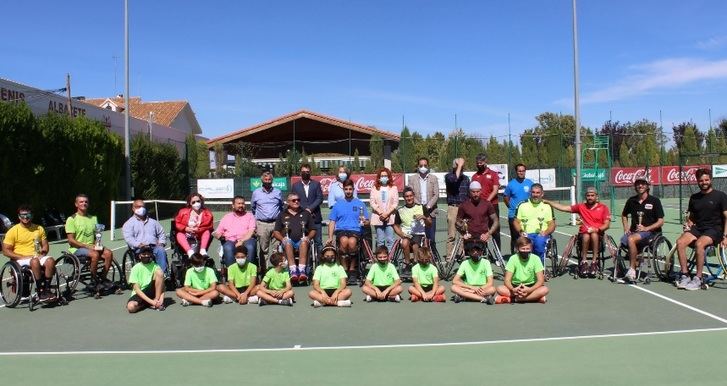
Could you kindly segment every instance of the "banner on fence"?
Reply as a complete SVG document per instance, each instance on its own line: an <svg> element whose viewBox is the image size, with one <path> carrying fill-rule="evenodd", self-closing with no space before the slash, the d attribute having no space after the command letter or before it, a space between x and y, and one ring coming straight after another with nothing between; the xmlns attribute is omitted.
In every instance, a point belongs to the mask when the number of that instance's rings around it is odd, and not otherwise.
<svg viewBox="0 0 727 386"><path fill-rule="evenodd" d="M288 191L288 181L286 177L273 177L273 187L279 189L283 191ZM251 177L250 180L250 185L252 191L262 186L262 182L260 177Z"/></svg>
<svg viewBox="0 0 727 386"><path fill-rule="evenodd" d="M653 185L679 185L680 181L680 170L679 166L657 166L647 170L642 167L616 167L611 169L611 184L614 186L631 186L634 180L641 178L646 179ZM709 165L688 165L681 168L681 184L692 184L696 183L696 171L701 168L709 168Z"/></svg>
<svg viewBox="0 0 727 386"><path fill-rule="evenodd" d="M536 183L540 183L544 189L551 189L556 188L556 172L554 168L548 169L538 169L526 170L526 177Z"/></svg>
<svg viewBox="0 0 727 386"><path fill-rule="evenodd" d="M727 165L725 164L722 164L718 165L713 165L712 168L713 178L723 178L727 177Z"/></svg>
<svg viewBox="0 0 727 386"><path fill-rule="evenodd" d="M374 185L375 180L377 176L376 174L354 174L349 177L354 181L354 186L359 194L369 194ZM336 176L311 176L311 179L315 180L321 183L321 187L324 195L327 195L331 183L336 181ZM393 173L392 175L394 184L399 190L401 192L405 186L404 174L398 173ZM291 185L301 180L300 176L293 176L290 180Z"/></svg>
<svg viewBox="0 0 727 386"><path fill-rule="evenodd" d="M205 199L216 198L232 198L234 195L234 179L197 179L197 190Z"/></svg>

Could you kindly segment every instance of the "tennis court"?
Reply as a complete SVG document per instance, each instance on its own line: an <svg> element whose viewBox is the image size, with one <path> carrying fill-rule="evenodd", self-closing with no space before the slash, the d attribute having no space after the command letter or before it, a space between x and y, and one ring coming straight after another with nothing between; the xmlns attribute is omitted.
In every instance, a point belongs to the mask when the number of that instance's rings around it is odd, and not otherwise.
<svg viewBox="0 0 727 386"><path fill-rule="evenodd" d="M63 307L43 308L31 313L22 305L17 309L1 308L0 362L4 383L23 382L27 384L133 384L154 382L165 384L199 384L205 382L250 382L258 384L443 384L534 383L568 385L583 384L603 385L624 384L662 385L689 382L704 385L725 383L709 370L721 368L721 346L727 343L726 282L718 282L715 288L705 291L677 291L671 283L653 282L649 285L618 285L605 280L579 279L563 276L546 283L551 289L547 304L485 306L478 303L364 303L360 291L354 288L353 308L313 309L307 299L307 287L296 288L297 303L294 307L217 305L210 309L199 307L182 308L171 292L167 294L173 302L164 312L148 311L129 316L123 309L129 292L100 299L80 298ZM665 200L666 218L665 235L672 241L680 231L678 204ZM567 214L557 213L559 225L556 237L561 248L576 228L567 224ZM439 251L445 250L446 220L442 217L438 222ZM108 242L119 262L126 248L120 241ZM611 235L618 240L621 232L620 219L612 224ZM67 245L54 243L51 251L57 256ZM509 251L509 238L503 234L503 250ZM619 215L624 201L617 202L615 212Z"/></svg>

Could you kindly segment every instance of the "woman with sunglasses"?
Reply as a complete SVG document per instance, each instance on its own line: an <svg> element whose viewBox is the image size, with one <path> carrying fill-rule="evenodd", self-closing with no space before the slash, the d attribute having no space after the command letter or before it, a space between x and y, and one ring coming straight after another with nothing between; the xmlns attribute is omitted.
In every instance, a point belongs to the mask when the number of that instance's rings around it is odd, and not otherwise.
<svg viewBox="0 0 727 386"><path fill-rule="evenodd" d="M192 193L186 198L187 205L179 210L175 218L176 240L178 244L190 257L196 252L189 242L195 240L200 254L206 256L208 255L207 251L211 238L211 233L213 226L213 215L211 211L204 206L204 198L198 193Z"/></svg>

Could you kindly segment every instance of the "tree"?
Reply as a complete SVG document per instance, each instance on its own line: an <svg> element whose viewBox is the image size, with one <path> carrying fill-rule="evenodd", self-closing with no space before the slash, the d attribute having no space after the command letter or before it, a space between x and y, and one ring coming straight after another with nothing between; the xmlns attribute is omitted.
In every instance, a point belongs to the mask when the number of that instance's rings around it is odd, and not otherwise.
<svg viewBox="0 0 727 386"><path fill-rule="evenodd" d="M702 147L704 140L704 134L696 126L693 122L683 122L673 127L673 139L677 147L684 153L686 149L694 149L695 152ZM690 143L683 147L688 135Z"/></svg>
<svg viewBox="0 0 727 386"><path fill-rule="evenodd" d="M399 147L397 153L398 157L398 171L409 171L413 170L416 164L416 158L413 140L410 134L408 127L405 126L401 132L400 136L400 140Z"/></svg>
<svg viewBox="0 0 727 386"><path fill-rule="evenodd" d="M370 160L366 168L366 172L373 172L379 168L383 167L384 156L383 154L384 148L384 144L383 139L379 136L373 135L370 140L369 144Z"/></svg>
<svg viewBox="0 0 727 386"><path fill-rule="evenodd" d="M621 167L631 167L636 165L632 157L630 150L625 142L622 142L619 148L619 152L618 163Z"/></svg>
<svg viewBox="0 0 727 386"><path fill-rule="evenodd" d="M258 148L250 142L240 142L236 144L235 173L241 177L258 177L261 173L260 167L253 161L256 157Z"/></svg>
<svg viewBox="0 0 727 386"><path fill-rule="evenodd" d="M602 127L596 131L597 135L609 136L610 152L615 163L620 159L622 144L624 143L627 132L627 125L621 123L617 121L607 120Z"/></svg>
<svg viewBox="0 0 727 386"><path fill-rule="evenodd" d="M354 155L353 162L351 168L352 173L356 174L361 172L362 169L360 159L360 155L357 147L354 151Z"/></svg>

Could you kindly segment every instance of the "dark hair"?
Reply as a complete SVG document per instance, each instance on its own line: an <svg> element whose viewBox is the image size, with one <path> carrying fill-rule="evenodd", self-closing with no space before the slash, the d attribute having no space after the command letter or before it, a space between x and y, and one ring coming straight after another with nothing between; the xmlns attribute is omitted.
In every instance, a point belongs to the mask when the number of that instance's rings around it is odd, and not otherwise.
<svg viewBox="0 0 727 386"><path fill-rule="evenodd" d="M140 201L144 201L144 198L140 196L136 196L132 198L132 202L142 200Z"/></svg>
<svg viewBox="0 0 727 386"><path fill-rule="evenodd" d="M244 204L245 200L243 196L241 195L235 195L232 200L232 204L233 203L237 200L239 199L243 201Z"/></svg>
<svg viewBox="0 0 727 386"><path fill-rule="evenodd" d="M342 183L343 187L349 186L354 187L354 183L350 178L346 180Z"/></svg>
<svg viewBox="0 0 727 386"><path fill-rule="evenodd" d="M411 192L414 193L413 189L409 186L405 186L402 193L402 196L406 194L407 192Z"/></svg>
<svg viewBox="0 0 727 386"><path fill-rule="evenodd" d="M308 169L312 169L310 165L311 164L305 163L303 163L301 164L299 169L307 168Z"/></svg>
<svg viewBox="0 0 727 386"><path fill-rule="evenodd" d="M542 185L543 184L537 183L533 183L531 187L531 191L534 188L540 188L542 190L544 189Z"/></svg>
<svg viewBox="0 0 727 386"><path fill-rule="evenodd" d="M31 212L32 214L32 208L30 205L26 204L21 204L17 209L17 214L21 214L19 213L23 211L27 212Z"/></svg>
<svg viewBox="0 0 727 386"><path fill-rule="evenodd" d="M515 165L515 169L517 170L517 168L521 167L521 166L527 169L526 165L522 163L519 163Z"/></svg>
<svg viewBox="0 0 727 386"><path fill-rule="evenodd" d="M138 254L139 256L146 253L151 254L153 253L153 249L149 246L145 246L140 248Z"/></svg>
<svg viewBox="0 0 727 386"><path fill-rule="evenodd" d="M375 254L377 255L380 253L384 253L388 255L389 251L386 245L381 245L377 247Z"/></svg>
<svg viewBox="0 0 727 386"><path fill-rule="evenodd" d="M322 248L321 252L321 256L323 256L324 255L326 251L333 251L336 259L337 259L339 255L337 249L331 245L326 245Z"/></svg>
<svg viewBox="0 0 727 386"><path fill-rule="evenodd" d="M77 200L79 198L84 198L89 199L89 196L87 194L83 193L78 193L75 198Z"/></svg>
<svg viewBox="0 0 727 386"><path fill-rule="evenodd" d="M187 196L185 200L187 204L187 207L191 207L191 202L194 197L199 197L202 205L204 206L204 197L199 193L194 192L196 193L191 193Z"/></svg>
<svg viewBox="0 0 727 386"><path fill-rule="evenodd" d="M418 248L418 250L416 258L417 260L421 260L424 257L428 257L430 260L433 259L433 256L430 248L426 246L421 246L423 247Z"/></svg>
<svg viewBox="0 0 727 386"><path fill-rule="evenodd" d="M533 241L529 238L524 236L522 236L517 239L515 244L517 248L519 248L526 245L533 245Z"/></svg>
<svg viewBox="0 0 727 386"><path fill-rule="evenodd" d="M246 256L248 255L247 248L243 245L238 245L240 246L236 246L234 250L234 254L242 254Z"/></svg>
<svg viewBox="0 0 727 386"><path fill-rule="evenodd" d="M712 174L710 169L708 168L701 168L696 171L696 177L698 181L703 175L707 175L711 178L710 179L712 178Z"/></svg>
<svg viewBox="0 0 727 386"><path fill-rule="evenodd" d="M198 266L204 264L205 260L206 260L204 256L199 253L194 253L190 258L190 262L191 262L193 266Z"/></svg>
<svg viewBox="0 0 727 386"><path fill-rule="evenodd" d="M273 253L270 257L270 261L272 266L276 266L282 262L284 257L282 253L276 252L277 253Z"/></svg>
<svg viewBox="0 0 727 386"><path fill-rule="evenodd" d="M485 161L486 161L487 157L485 153L480 153L476 155L476 162Z"/></svg>
<svg viewBox="0 0 727 386"><path fill-rule="evenodd" d="M417 165L423 160L427 161L427 164L429 164L429 161L427 157L421 156L423 157L419 157L417 161Z"/></svg>

